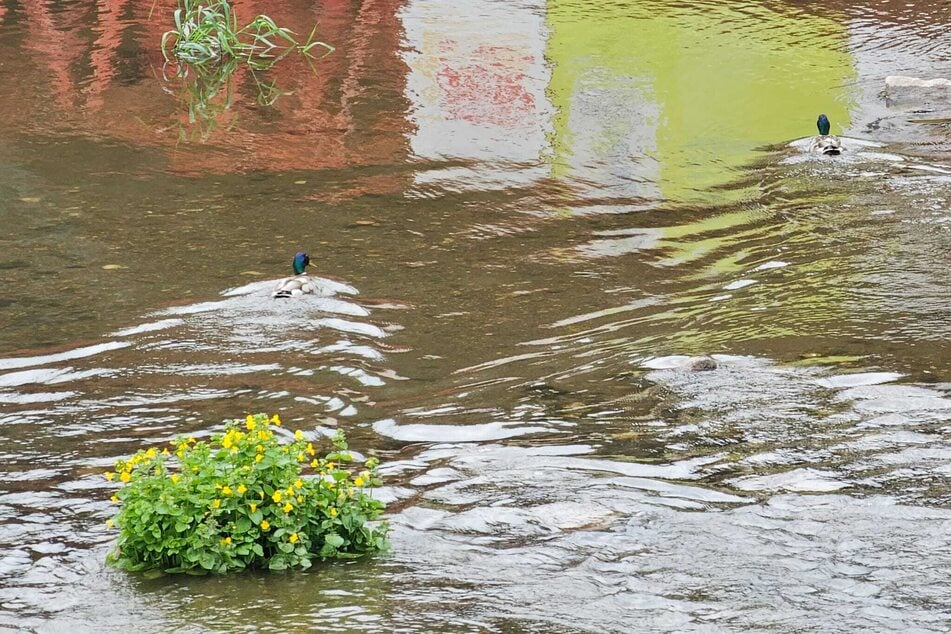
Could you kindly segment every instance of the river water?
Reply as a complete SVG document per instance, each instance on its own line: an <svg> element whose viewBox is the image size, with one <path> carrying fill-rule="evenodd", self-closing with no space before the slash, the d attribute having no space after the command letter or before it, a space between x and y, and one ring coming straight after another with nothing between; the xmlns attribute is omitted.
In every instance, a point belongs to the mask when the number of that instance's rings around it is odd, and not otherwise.
<svg viewBox="0 0 951 634"><path fill-rule="evenodd" d="M284 92L271 107L257 104L255 78L240 70L231 78L231 105L188 120L195 92L164 73L158 42L170 24L170 2L0 2L0 224L0 628L19 631L737 632L951 631L951 149L949 126L911 122L944 115L888 108L882 97L885 75L951 76L951 6L946 2L646 2L367 0L360 2L238 2L242 19L264 12L300 32L314 24L336 51L310 68L292 56L265 77ZM365 562L321 565L305 573L194 577L128 575L105 566L113 486L100 476L116 459L183 434L207 436L227 418L269 412L315 437L342 427L355 447L383 458L393 551ZM301 248L310 252L323 295L276 303L268 293ZM816 159L789 142L813 134L817 114L826 112L848 150L838 159ZM714 354L718 369L693 373L687 359Z"/></svg>

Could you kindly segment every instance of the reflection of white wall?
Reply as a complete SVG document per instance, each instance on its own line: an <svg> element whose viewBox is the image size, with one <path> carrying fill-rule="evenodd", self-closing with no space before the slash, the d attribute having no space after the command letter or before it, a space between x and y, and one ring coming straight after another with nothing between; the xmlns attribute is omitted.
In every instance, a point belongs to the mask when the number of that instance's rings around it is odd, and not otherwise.
<svg viewBox="0 0 951 634"><path fill-rule="evenodd" d="M544 0L524 0L520 2L410 0L401 13L409 50L403 57L410 69L406 90L413 107L412 118L416 128L410 143L415 155L429 159L461 159L476 162L468 169L419 173L417 180L442 181L464 179L470 185L508 184L533 180L547 173L540 160L546 151L552 108L544 92L551 76L544 59L547 36Z"/></svg>
<svg viewBox="0 0 951 634"><path fill-rule="evenodd" d="M656 159L656 133L660 110L648 81L616 76L595 67L582 77L570 98L568 125L570 136L570 155L561 158L569 163L573 176L595 185L591 193L599 197L629 197L660 198L660 164Z"/></svg>

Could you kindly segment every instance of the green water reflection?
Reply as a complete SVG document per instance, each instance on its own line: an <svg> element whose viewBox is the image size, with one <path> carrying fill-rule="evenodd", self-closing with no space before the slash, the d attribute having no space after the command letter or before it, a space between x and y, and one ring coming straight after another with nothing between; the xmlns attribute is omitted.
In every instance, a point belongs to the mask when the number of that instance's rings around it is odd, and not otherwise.
<svg viewBox="0 0 951 634"><path fill-rule="evenodd" d="M549 41L546 55L553 65L550 94L556 108L552 146L562 174L608 172L631 194L650 197L654 194L679 202L730 198L730 193L713 189L734 179L736 169L749 163L755 148L813 134L816 114L826 112L839 132L849 127L854 63L845 46L848 33L844 23L831 18L790 14L751 3L706 3L691 7L665 2L593 5L576 0L552 0L548 4Z"/></svg>

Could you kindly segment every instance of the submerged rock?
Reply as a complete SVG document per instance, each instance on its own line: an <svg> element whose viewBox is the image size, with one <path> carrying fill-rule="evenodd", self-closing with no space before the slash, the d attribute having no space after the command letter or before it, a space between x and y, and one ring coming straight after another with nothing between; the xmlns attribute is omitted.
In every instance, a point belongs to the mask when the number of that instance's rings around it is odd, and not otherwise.
<svg viewBox="0 0 951 634"><path fill-rule="evenodd" d="M905 76L888 76L885 80L885 87L886 105L889 107L932 110L951 106L951 80L943 78L937 78L929 80Z"/></svg>
<svg viewBox="0 0 951 634"><path fill-rule="evenodd" d="M711 357L704 355L690 358L687 366L690 371L708 371L716 369L718 365L717 361Z"/></svg>

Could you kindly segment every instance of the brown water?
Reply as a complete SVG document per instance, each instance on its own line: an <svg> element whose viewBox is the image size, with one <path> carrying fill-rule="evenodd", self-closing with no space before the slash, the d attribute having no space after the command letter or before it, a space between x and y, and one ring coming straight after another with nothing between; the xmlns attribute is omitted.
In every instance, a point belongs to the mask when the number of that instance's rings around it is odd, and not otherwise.
<svg viewBox="0 0 951 634"><path fill-rule="evenodd" d="M0 465L0 627L30 631L654 631L947 631L951 626L951 446L951 140L947 126L909 123L926 115L888 109L879 96L885 74L950 75L949 3L494 2L237 3L241 16L264 12L302 32L319 20L321 37L338 48L312 70L291 57L269 75L285 93L272 107L256 105L254 81L245 71L233 77L233 105L216 116L190 124L183 85L163 78L159 42L170 6L125 2L0 3L0 165ZM99 476L117 458L183 433L207 435L225 419L253 411L280 412L286 422L315 435L336 427L386 462L394 549L388 556L296 574L147 578L107 569L111 486ZM310 252L324 296L277 303L268 294L299 248ZM816 160L788 142L812 134L817 113L827 111L848 150L840 159ZM715 372L687 372L683 358L715 354Z"/></svg>

